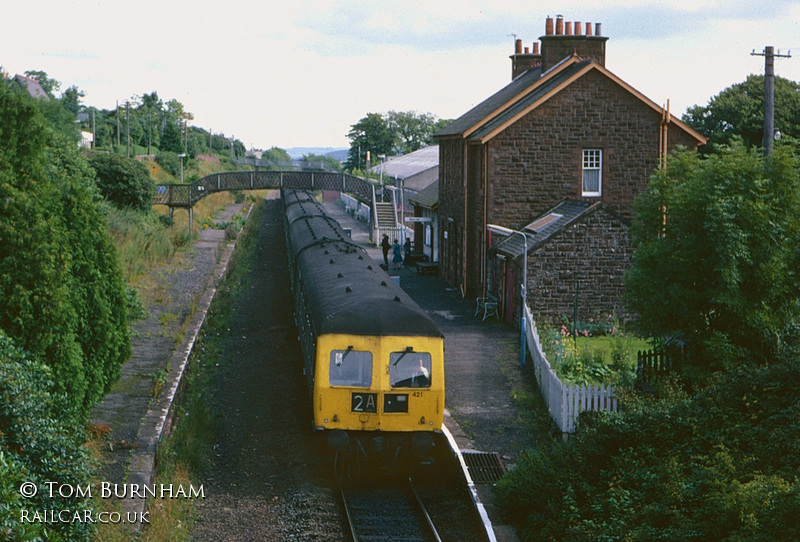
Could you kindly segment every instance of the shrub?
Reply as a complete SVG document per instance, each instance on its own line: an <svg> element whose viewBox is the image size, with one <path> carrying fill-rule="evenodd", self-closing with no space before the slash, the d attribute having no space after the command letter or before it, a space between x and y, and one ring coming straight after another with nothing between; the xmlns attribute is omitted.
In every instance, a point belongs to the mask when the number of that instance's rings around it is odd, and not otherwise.
<svg viewBox="0 0 800 542"><path fill-rule="evenodd" d="M140 210L146 210L150 208L155 192L155 185L146 167L136 160L112 154L100 152L95 152L89 155L89 162L96 172L97 176L96 183L103 197L118 207L127 207Z"/></svg>
<svg viewBox="0 0 800 542"><path fill-rule="evenodd" d="M65 397L51 394L53 374L49 367L29 357L0 329L0 540L37 540L46 539L87 540L91 538L92 527L91 523L75 522L69 523L53 522L21 523L22 510L27 510L29 519L35 512L90 509L91 505L76 494L70 497L50 496L46 482L53 482L57 488L62 485L86 488L90 483L89 455L83 445L83 434L74 416L64 415L71 408ZM30 499L20 499L20 486L25 482L34 482L38 487L38 493Z"/></svg>
<svg viewBox="0 0 800 542"><path fill-rule="evenodd" d="M157 154L155 160L160 166L174 177L179 177L181 168L180 158L177 153L169 151L162 151Z"/></svg>
<svg viewBox="0 0 800 542"><path fill-rule="evenodd" d="M626 407L622 414L594 413L590 416L581 415L578 433L566 443L553 443L529 452L497 486L498 501L508 518L517 525L522 540L716 540L759 541L800 539L800 526L794 518L800 506L800 457L796 452L800 445L800 360L758 368L744 368L720 377L692 398L679 389L663 389L659 399L651 397L638 398L630 393L622 399Z"/></svg>

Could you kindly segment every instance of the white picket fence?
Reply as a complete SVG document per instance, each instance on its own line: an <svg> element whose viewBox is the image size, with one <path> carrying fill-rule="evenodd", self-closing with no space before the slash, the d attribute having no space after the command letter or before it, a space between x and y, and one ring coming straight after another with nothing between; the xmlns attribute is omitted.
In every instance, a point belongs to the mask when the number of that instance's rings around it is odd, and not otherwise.
<svg viewBox="0 0 800 542"><path fill-rule="evenodd" d="M618 402L615 396L615 387L608 385L579 386L574 384L565 384L558 377L548 361L542 349L537 328L528 307L525 307L526 313L526 343L533 362L535 375L542 395L551 417L563 433L573 433L578 415L583 411L597 411L618 412L619 408Z"/></svg>

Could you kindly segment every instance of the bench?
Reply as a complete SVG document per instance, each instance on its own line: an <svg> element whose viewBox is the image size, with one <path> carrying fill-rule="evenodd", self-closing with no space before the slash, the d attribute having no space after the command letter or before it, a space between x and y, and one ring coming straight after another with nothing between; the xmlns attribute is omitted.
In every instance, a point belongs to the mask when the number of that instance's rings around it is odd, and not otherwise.
<svg viewBox="0 0 800 542"><path fill-rule="evenodd" d="M478 316L482 310L483 312L483 316L482 320L485 321L488 317L493 316L497 317L499 321L498 307L499 303L498 298L490 294L484 297L480 297L476 298L476 307L475 316Z"/></svg>
<svg viewBox="0 0 800 542"><path fill-rule="evenodd" d="M418 261L416 265L417 272L422 275L438 275L438 262Z"/></svg>

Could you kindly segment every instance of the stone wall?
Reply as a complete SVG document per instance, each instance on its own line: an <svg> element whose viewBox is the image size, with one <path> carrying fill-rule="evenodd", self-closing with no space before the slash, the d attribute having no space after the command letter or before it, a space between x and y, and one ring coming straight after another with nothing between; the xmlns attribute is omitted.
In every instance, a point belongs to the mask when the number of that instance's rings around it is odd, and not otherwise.
<svg viewBox="0 0 800 542"><path fill-rule="evenodd" d="M576 290L578 294L579 321L603 314L614 314L622 320L629 320L631 316L624 303L624 278L630 263L632 252L627 226L616 214L598 206L577 222L568 227L529 255L528 270L528 302L532 312L537 321L547 320L556 321L565 316L572 319Z"/></svg>
<svg viewBox="0 0 800 542"><path fill-rule="evenodd" d="M438 141L440 154L439 177L439 205L438 209L440 220L439 228L440 266L440 273L447 282L456 286L461 282L460 271L462 264L460 257L461 252L459 231L463 231L464 219L464 207L465 189L464 185L465 143L462 138L451 138Z"/></svg>
<svg viewBox="0 0 800 542"><path fill-rule="evenodd" d="M602 196L586 199L602 201L624 217L631 217L633 199L645 189L658 164L660 114L599 72L591 71L528 114L489 142L489 167L491 181L489 192L489 221L515 228L522 227L566 197L580 198L582 187L582 150L596 147L603 150Z"/></svg>

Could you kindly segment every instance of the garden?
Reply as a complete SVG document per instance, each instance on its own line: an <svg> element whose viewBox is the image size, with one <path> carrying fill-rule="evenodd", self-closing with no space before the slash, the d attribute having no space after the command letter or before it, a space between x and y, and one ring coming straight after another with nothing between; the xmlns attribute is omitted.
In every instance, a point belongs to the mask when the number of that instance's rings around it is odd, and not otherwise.
<svg viewBox="0 0 800 542"><path fill-rule="evenodd" d="M650 342L628 332L612 313L591 318L584 322L578 321L576 325L566 321L559 324L544 324L539 330L541 345L549 363L561 380L580 385L632 383L635 377L638 352L652 349Z"/></svg>

